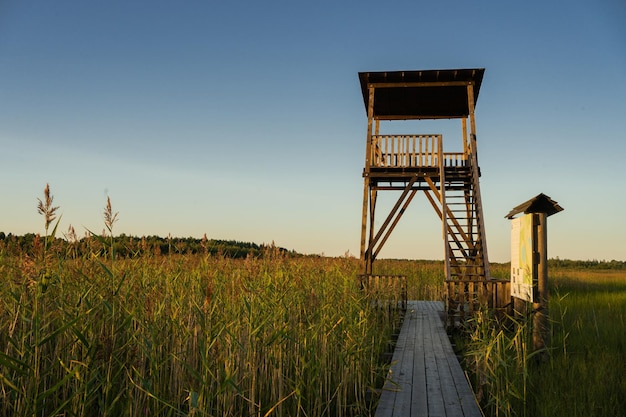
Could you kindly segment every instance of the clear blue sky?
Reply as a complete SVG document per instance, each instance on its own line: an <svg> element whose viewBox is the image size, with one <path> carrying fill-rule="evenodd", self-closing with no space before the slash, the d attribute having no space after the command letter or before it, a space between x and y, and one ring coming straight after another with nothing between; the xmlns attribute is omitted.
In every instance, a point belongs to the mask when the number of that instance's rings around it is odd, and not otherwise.
<svg viewBox="0 0 626 417"><path fill-rule="evenodd" d="M5 1L0 3L0 232L19 234L43 232L43 221L35 206L48 182L63 216L58 230L65 232L71 223L79 233L103 230L102 212L108 195L119 218L114 234L192 236L271 243L301 252L340 255L359 251L366 121L357 72L380 71L485 67L486 71L476 109L482 191L490 258L494 261L510 260L510 222L503 217L511 208L543 191L566 209L549 220L549 256L574 259L626 259L626 4L621 0L528 1L522 2L490 1L223 1ZM441 223L423 196L416 198L380 256L442 259Z"/></svg>

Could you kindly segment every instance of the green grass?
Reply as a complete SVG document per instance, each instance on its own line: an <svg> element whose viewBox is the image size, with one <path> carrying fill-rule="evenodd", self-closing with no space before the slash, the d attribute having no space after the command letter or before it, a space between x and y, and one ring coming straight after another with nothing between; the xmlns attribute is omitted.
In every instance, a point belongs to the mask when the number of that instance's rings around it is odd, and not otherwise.
<svg viewBox="0 0 626 417"><path fill-rule="evenodd" d="M443 261L437 261L423 260L417 261L401 260L381 259L374 262L374 274L385 275L403 275L407 277L407 298L410 300L444 300L445 291L444 284L445 274Z"/></svg>
<svg viewBox="0 0 626 417"><path fill-rule="evenodd" d="M552 274L553 283L552 300L550 304L551 314L555 318L553 350L551 360L548 367L537 369L537 385L543 379L543 389L536 391L537 403L545 405L534 415L549 416L551 410L562 410L569 416L614 416L626 414L626 341L626 271L593 271L555 270Z"/></svg>

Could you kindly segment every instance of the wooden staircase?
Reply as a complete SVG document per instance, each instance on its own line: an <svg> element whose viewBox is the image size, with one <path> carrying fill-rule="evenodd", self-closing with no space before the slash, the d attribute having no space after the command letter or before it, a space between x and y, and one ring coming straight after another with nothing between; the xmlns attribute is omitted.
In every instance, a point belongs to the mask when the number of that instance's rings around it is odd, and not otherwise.
<svg viewBox="0 0 626 417"><path fill-rule="evenodd" d="M489 265L487 253L485 231L479 181L479 169L475 152L471 153L467 161L469 166L466 176L457 176L452 179L444 178L446 169L442 167L443 194L441 200L443 208L441 217L444 223L446 256L446 280L468 280L475 281L489 279Z"/></svg>

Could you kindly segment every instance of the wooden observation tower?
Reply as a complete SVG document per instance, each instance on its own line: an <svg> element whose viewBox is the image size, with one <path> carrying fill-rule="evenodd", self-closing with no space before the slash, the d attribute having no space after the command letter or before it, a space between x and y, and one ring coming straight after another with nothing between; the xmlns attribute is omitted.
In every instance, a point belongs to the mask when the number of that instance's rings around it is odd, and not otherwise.
<svg viewBox="0 0 626 417"><path fill-rule="evenodd" d="M485 69L440 70L377 72L361 72L359 76L368 120L365 165L363 173L364 183L360 256L363 262L365 275L371 275L374 261L396 225L418 191L423 192L441 220L443 228L445 271L449 294L451 284L484 282L490 279L484 223L479 182L480 171L477 158L476 125L474 111ZM460 119L458 136L449 138L437 133L407 133L392 130L395 120ZM379 192L391 190L401 194L377 231L375 225L377 197ZM381 132L381 121L392 128Z"/></svg>

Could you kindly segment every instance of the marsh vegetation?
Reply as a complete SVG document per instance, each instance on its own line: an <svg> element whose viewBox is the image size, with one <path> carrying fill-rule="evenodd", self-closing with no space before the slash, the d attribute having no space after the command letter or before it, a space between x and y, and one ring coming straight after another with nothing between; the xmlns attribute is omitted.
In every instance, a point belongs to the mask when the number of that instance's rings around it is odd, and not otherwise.
<svg viewBox="0 0 626 417"><path fill-rule="evenodd" d="M225 243L234 250L224 252L206 239L185 241L169 239L116 239L113 232L118 215L107 198L103 232L78 239L71 225L64 239L58 239L59 216L48 186L36 207L43 218L43 234L21 239L0 235L0 416L245 416L372 416L376 403L375 393L384 380L388 365L384 358L400 319L399 311L375 308L358 286L359 260L349 257L301 256L272 245ZM546 360L538 361L530 346L529 316L517 316L503 321L484 311L455 339L484 410L488 416L624 416L626 384L626 269L622 262L599 263L550 260L551 302L551 343ZM408 299L442 300L444 296L442 261L378 260L376 273L408 276ZM499 278L507 278L509 265L493 264L492 273Z"/></svg>
<svg viewBox="0 0 626 417"><path fill-rule="evenodd" d="M550 319L549 333L551 341L549 348L542 352L532 351L532 313L504 318L497 318L485 310L476 316L468 328L468 333L456 339L465 361L465 366L471 373L475 392L479 395L484 412L489 416L614 416L625 415L626 405L626 320L626 270L615 263L576 264L572 261L561 267L553 262L550 272L551 296L549 305Z"/></svg>

